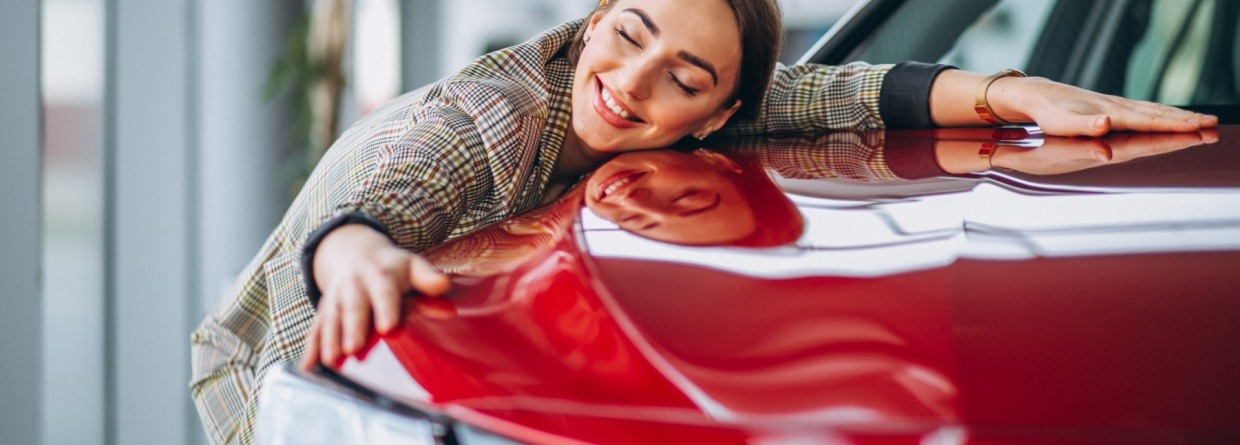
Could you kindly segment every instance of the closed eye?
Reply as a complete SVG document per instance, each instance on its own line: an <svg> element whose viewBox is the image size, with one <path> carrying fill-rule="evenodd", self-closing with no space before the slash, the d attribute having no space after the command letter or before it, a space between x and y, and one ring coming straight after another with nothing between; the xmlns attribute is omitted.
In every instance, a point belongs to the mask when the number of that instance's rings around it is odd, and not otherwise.
<svg viewBox="0 0 1240 445"><path fill-rule="evenodd" d="M638 48L642 48L626 31L623 27L617 27L615 30L618 36L619 36L629 44Z"/></svg>
<svg viewBox="0 0 1240 445"><path fill-rule="evenodd" d="M722 195L716 194L714 200L710 203L705 206L695 209L680 213L679 216L686 217L693 216L705 213L710 211L720 206L721 202Z"/></svg>
<svg viewBox="0 0 1240 445"><path fill-rule="evenodd" d="M669 72L669 76L674 84L679 88L687 95L691 97L696 96L699 91L698 89L690 87L682 82L682 81L673 74Z"/></svg>

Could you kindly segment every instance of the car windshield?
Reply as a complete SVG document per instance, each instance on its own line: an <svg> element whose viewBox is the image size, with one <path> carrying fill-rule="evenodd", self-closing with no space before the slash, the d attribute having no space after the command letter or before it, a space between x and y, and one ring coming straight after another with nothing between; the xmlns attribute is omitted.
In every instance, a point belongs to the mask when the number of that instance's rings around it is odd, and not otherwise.
<svg viewBox="0 0 1240 445"><path fill-rule="evenodd" d="M975 72L994 72L1008 67L1104 93L1183 106L1240 104L1237 34L1236 25L1240 12L1240 2L1221 0L875 0L858 5L851 27L843 27L828 37L803 60L833 64L861 61L873 63L896 63L907 60L944 63Z"/></svg>

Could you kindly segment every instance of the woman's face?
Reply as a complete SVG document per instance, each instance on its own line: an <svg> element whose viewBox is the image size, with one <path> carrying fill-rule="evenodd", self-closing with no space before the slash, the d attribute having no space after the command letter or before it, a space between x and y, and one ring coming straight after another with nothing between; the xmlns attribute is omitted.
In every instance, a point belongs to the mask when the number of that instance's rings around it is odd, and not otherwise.
<svg viewBox="0 0 1240 445"><path fill-rule="evenodd" d="M729 159L715 152L700 150L689 153L666 150L626 153L611 160L595 171L586 182L586 205L598 216L613 222L625 230L650 239L690 245L723 244L741 239L753 233L757 226L753 210L741 192L737 181L742 168Z"/></svg>
<svg viewBox="0 0 1240 445"><path fill-rule="evenodd" d="M594 14L587 23L587 40L576 65L572 97L572 127L578 138L590 149L603 152L616 152L669 146L686 135L715 131L739 108L739 102L726 103L735 89L741 61L739 30L729 4L722 0L620 0L604 13Z"/></svg>

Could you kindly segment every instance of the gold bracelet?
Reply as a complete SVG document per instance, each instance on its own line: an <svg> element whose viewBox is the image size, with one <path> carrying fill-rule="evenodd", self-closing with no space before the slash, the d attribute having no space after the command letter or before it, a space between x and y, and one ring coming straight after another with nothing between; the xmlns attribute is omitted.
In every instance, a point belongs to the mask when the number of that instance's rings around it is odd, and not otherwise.
<svg viewBox="0 0 1240 445"><path fill-rule="evenodd" d="M986 142L981 144L981 146L978 152L978 155L981 160L985 161L989 169L993 169L994 167L992 157L997 148L997 144Z"/></svg>
<svg viewBox="0 0 1240 445"><path fill-rule="evenodd" d="M1011 123L996 115L987 100L987 92L992 83L1001 78L1006 77L1028 77L1025 73L1015 69L1006 69L988 77L981 82L977 91L975 106L975 111L982 120L994 125L1008 125Z"/></svg>

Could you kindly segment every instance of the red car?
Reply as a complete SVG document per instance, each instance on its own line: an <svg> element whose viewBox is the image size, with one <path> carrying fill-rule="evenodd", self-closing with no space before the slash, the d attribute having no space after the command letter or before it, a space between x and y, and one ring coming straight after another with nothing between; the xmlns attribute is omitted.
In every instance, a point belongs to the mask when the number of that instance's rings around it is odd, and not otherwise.
<svg viewBox="0 0 1240 445"><path fill-rule="evenodd" d="M1014 2L865 1L805 59L830 63L893 57L934 61L976 58L987 48L960 44L1001 20L1023 20L1040 25L1031 38L1020 69L1080 85L1200 108L1223 117L1219 130L1192 134L1116 134L1103 139L1045 138L1034 128L892 131L736 141L704 148L625 154L602 168L556 203L445 244L426 255L455 278L454 291L445 298L411 300L404 326L336 369L271 371L260 407L258 434L262 443L619 444L681 443L972 444L1240 444L1240 142L1233 49L1240 3L1221 1L1038 2L1038 12ZM1162 55L1142 52L1152 44L1121 32L1135 26L1171 30ZM903 47L895 43L929 26L929 35ZM658 213L642 197L678 204ZM1063 39L1065 28L1089 38Z"/></svg>

